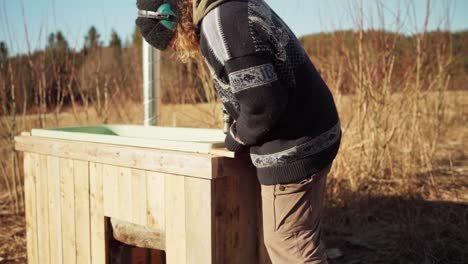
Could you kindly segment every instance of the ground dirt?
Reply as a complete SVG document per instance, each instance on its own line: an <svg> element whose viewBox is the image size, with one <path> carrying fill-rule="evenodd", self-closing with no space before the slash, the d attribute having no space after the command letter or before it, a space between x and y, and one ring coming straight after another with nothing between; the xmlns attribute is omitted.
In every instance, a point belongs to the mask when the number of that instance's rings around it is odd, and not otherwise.
<svg viewBox="0 0 468 264"><path fill-rule="evenodd" d="M350 200L337 203L336 197L328 197L327 209L323 220L324 236L327 248L332 248L332 254L339 253L329 262L342 264L374 263L468 263L468 194L468 162L466 141L468 134L468 127L458 127L455 133L450 133L438 151L438 170L432 173L433 175L422 174L413 179L394 179L390 181L371 181L367 187L367 193L355 194L351 193L346 196ZM336 179L334 183L329 181L329 189L339 188L340 184ZM391 192L381 191L386 184Z"/></svg>

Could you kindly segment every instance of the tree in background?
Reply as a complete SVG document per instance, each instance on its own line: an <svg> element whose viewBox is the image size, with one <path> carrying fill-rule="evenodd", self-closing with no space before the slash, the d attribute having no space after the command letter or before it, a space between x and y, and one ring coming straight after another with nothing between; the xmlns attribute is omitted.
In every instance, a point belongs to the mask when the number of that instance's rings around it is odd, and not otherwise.
<svg viewBox="0 0 468 264"><path fill-rule="evenodd" d="M57 31L56 33L51 33L48 37L47 45L45 51L45 56L44 73L47 81L44 85L47 92L47 104L55 106L56 119L57 118L65 99L71 92L67 90L67 85L71 85L71 78L70 74L73 70L73 66L71 61L72 55L68 42L61 31Z"/></svg>
<svg viewBox="0 0 468 264"><path fill-rule="evenodd" d="M7 46L5 42L0 42L0 105L3 106L6 96L6 88L7 84L6 83L7 79L6 74L6 61L8 57L8 50ZM1 106L0 113L4 114L6 112L4 107L2 107Z"/></svg>
<svg viewBox="0 0 468 264"><path fill-rule="evenodd" d="M69 46L67 41L63 35L61 31L58 31L56 35L56 49L59 51L63 52L68 51Z"/></svg>
<svg viewBox="0 0 468 264"><path fill-rule="evenodd" d="M61 53L68 51L69 47L68 42L60 30L56 34L55 33L51 33L48 38L48 42L46 48L47 51L54 51L63 52Z"/></svg>
<svg viewBox="0 0 468 264"><path fill-rule="evenodd" d="M108 47L115 48L121 49L122 47L122 43L121 39L118 34L114 29L111 34L111 39Z"/></svg>
<svg viewBox="0 0 468 264"><path fill-rule="evenodd" d="M46 49L47 50L51 50L55 49L55 35L56 34L52 33L50 34L49 35L47 44Z"/></svg>
<svg viewBox="0 0 468 264"><path fill-rule="evenodd" d="M140 32L138 27L136 25L135 28L134 32L132 36L132 43L133 47L141 47L142 45L142 36Z"/></svg>
<svg viewBox="0 0 468 264"><path fill-rule="evenodd" d="M95 51L97 49L101 46L101 43L99 39L100 38L100 34L98 33L96 28L93 26L92 25L88 31L87 35L85 38L85 43L84 50L86 55L89 52Z"/></svg>
<svg viewBox="0 0 468 264"><path fill-rule="evenodd" d="M7 46L5 42L0 42L0 62L2 62L6 60L8 56L8 50Z"/></svg>
<svg viewBox="0 0 468 264"><path fill-rule="evenodd" d="M118 60L118 63L121 63L122 46L122 42L121 39L118 34L114 29L111 34L111 39L109 43L109 47L111 48L115 58L116 59Z"/></svg>

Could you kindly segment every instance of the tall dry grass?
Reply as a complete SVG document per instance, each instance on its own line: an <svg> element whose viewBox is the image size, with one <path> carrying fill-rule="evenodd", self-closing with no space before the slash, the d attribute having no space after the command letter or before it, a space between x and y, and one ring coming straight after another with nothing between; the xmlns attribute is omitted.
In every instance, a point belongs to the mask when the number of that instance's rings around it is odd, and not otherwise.
<svg viewBox="0 0 468 264"><path fill-rule="evenodd" d="M352 191L360 190L368 186L369 181L380 181L384 187L386 181L398 181L403 186L411 186L403 183L419 174L426 174L432 179L437 169L435 155L441 139L448 128L447 103L447 90L450 80L450 68L452 61L451 40L449 32L428 33L427 28L431 11L428 3L424 23L407 44L405 54L410 54L410 59L403 57L399 43L404 36L399 32L388 32L378 29L370 29L364 32L364 17L362 4L352 13L357 24L357 32L336 32L321 40L302 40L309 54L333 92L343 121L343 140L339 155L335 163L333 175L344 178ZM382 22L375 28L383 28L385 22L383 1L374 1L379 16L375 19ZM403 28L402 22L404 19L398 15L393 18L397 28ZM314 52L317 48L322 52Z"/></svg>

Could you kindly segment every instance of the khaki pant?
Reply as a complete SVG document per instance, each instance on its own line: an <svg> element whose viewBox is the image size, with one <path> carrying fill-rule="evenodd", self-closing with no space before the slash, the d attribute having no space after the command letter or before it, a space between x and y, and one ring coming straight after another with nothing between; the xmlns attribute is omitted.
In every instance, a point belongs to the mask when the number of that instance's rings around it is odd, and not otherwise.
<svg viewBox="0 0 468 264"><path fill-rule="evenodd" d="M318 173L299 183L291 184L261 185L264 234L264 242L271 260L273 264L327 263L325 248L321 240L320 223L323 206L323 202L326 186L326 177L330 170L331 165Z"/></svg>

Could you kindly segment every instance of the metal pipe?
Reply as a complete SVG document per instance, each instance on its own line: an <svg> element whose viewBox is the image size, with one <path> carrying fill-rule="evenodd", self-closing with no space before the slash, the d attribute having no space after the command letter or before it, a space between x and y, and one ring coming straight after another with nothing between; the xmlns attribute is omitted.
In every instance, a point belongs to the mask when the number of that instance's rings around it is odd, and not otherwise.
<svg viewBox="0 0 468 264"><path fill-rule="evenodd" d="M143 39L143 48L142 46L143 54L143 96L144 118L144 126L152 126L156 125L156 121L155 112L157 105L156 106L154 83L154 48Z"/></svg>

